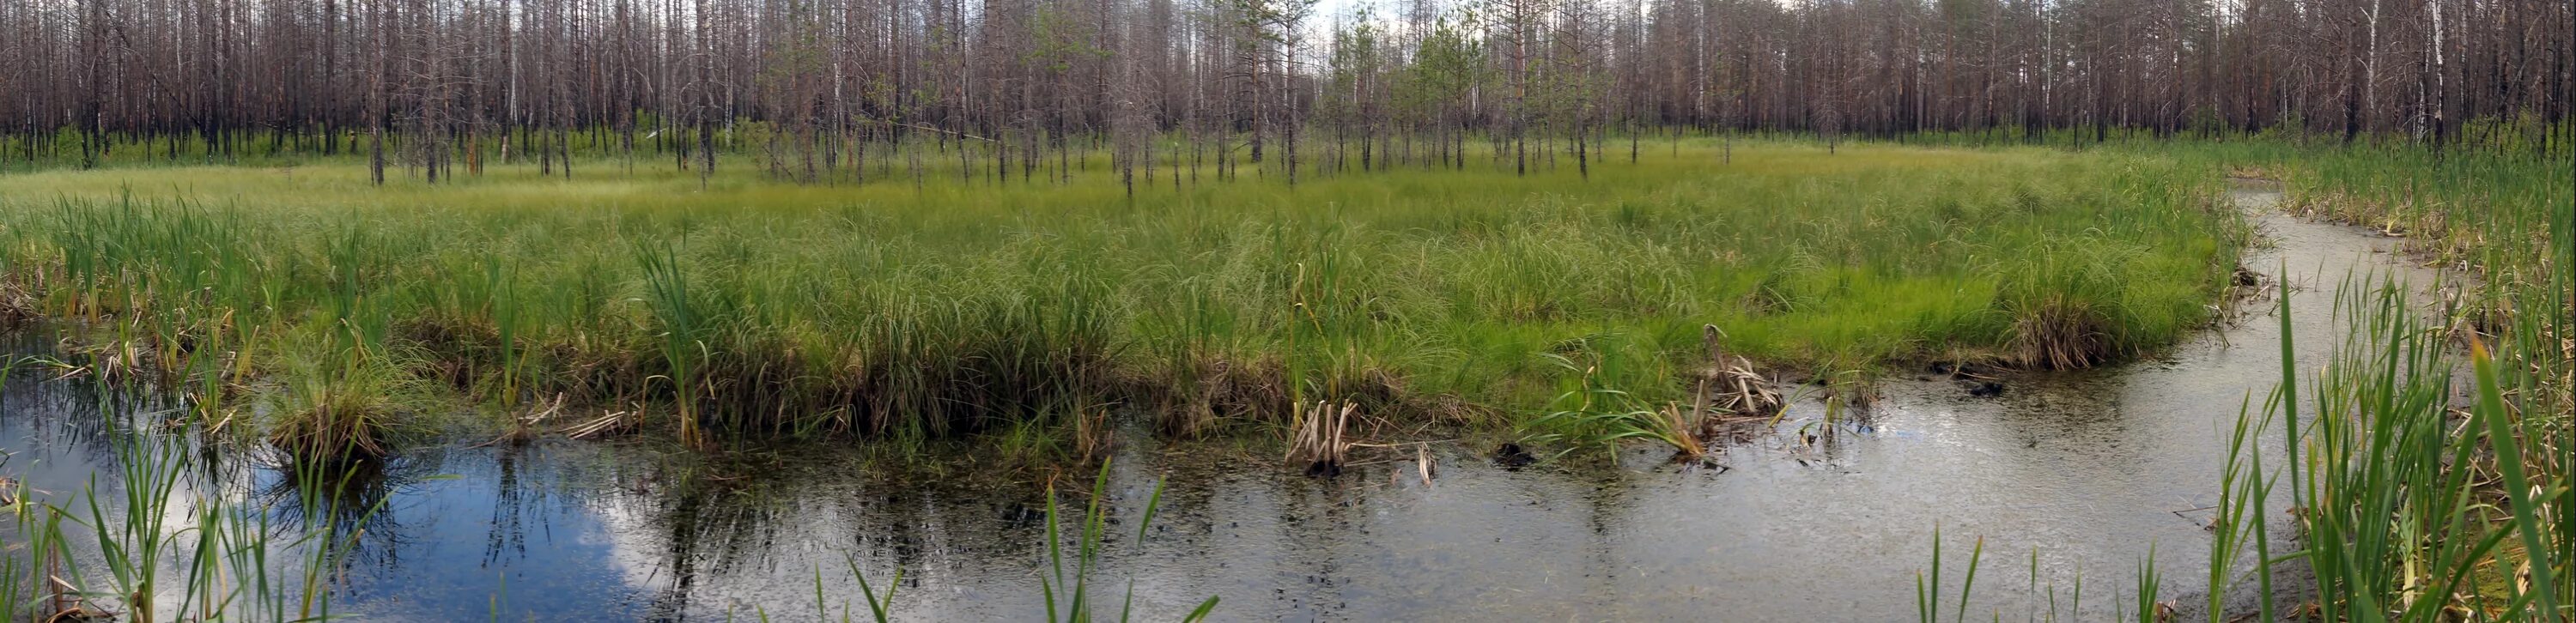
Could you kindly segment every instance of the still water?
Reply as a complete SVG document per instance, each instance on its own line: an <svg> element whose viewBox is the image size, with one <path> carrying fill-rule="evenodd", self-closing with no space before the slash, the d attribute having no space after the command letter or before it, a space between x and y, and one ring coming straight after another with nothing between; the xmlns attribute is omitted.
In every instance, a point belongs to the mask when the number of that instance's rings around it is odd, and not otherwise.
<svg viewBox="0 0 2576 623"><path fill-rule="evenodd" d="M1172 619L1214 595L1217 620L1567 620L1884 621L1914 617L1916 573L1929 569L1935 526L1947 540L1944 579L1954 589L1976 539L1986 552L1970 613L2018 620L2053 608L2086 620L2109 619L2152 549L2166 598L2191 603L2206 584L2207 523L2241 401L2261 401L2279 375L2280 328L2268 302L2253 302L2238 318L2147 361L2108 369L2010 377L2001 396L1972 396L1959 382L1927 372L1897 375L1871 410L1826 424L1819 406L1800 403L1774 432L1728 448L1710 465L1676 465L1643 448L1618 459L1511 468L1493 461L1491 444L1430 443L1431 479L1409 449L1328 480L1306 477L1269 457L1130 434L1118 448L1106 489L1112 522L1102 577L1112 604L1130 586L1146 620ZM522 445L467 442L409 453L364 480L377 511L348 521L362 527L333 609L368 621L801 619L867 617L851 569L882 585L901 570L897 617L912 620L1020 620L1045 616L1037 573L1046 557L1042 473L890 478L825 447L713 457L646 442L548 440ZM104 399L85 384L20 374L0 394L0 474L23 481L38 497L74 507L85 489L118 490L112 441L154 428L156 405ZM2340 332L2331 297L2347 276L2394 275L2421 287L2435 280L2389 251L2394 242L2360 230L2270 214L2276 193L2239 190L2263 237L2245 264L2291 285L2301 367L2314 370ZM295 497L275 461L235 457L209 461L217 494L255 503ZM1141 543L1133 526L1159 481L1162 503ZM21 339L19 351L42 350L42 339Z"/></svg>

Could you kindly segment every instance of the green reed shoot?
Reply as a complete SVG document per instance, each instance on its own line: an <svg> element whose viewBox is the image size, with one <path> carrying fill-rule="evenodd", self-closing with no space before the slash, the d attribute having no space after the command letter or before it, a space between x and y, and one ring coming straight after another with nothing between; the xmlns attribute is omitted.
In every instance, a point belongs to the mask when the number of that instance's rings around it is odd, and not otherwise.
<svg viewBox="0 0 2576 623"><path fill-rule="evenodd" d="M116 612L130 621L312 621L330 617L329 584L347 553L355 547L354 537L327 520L300 532L271 523L275 507L238 505L195 468L182 435L129 435L114 442L121 495L101 495L95 482L79 495L80 504L69 508L21 497L11 510L22 545L0 553L0 604L13 616L73 616L75 606L89 613ZM318 517L338 515L326 493L314 492L299 506ZM322 479L318 471L296 477Z"/></svg>
<svg viewBox="0 0 2576 623"><path fill-rule="evenodd" d="M1068 575L1058 504L1052 487L1046 492L1049 500L1046 518L1048 550L1047 568L1041 575L1041 589L1049 621L1068 623L1088 623L1095 620L1093 597L1090 586L1100 558L1108 510L1104 505L1110 462L1104 460L1094 484L1073 554L1073 567ZM1141 543L1149 531L1155 508L1159 506L1163 486L1158 481L1138 522L1136 542ZM1211 596L1181 619L1188 622L1203 621L1214 609L1220 599ZM1116 619L1122 623L1130 620L1133 613L1133 584L1131 580Z"/></svg>
<svg viewBox="0 0 2576 623"><path fill-rule="evenodd" d="M1932 561L1928 580L1922 572L1916 574L1916 589L1918 620L1924 623L1937 623L1942 591L1946 590L1941 581L1942 541L1940 528L1936 525L1933 531ZM1965 623L1964 617L1974 586L1977 571L1981 565L1984 539L1979 536L1974 542L1967 568L1967 573L1959 586L1956 606L1951 620L1955 623ZM2034 573L2036 569L2036 552L2034 551L2032 562Z"/></svg>

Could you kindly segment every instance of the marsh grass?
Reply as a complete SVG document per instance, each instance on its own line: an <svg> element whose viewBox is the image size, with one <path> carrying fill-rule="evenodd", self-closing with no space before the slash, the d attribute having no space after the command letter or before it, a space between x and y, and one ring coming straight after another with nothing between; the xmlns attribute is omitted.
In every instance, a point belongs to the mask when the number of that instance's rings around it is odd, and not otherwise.
<svg viewBox="0 0 2576 623"><path fill-rule="evenodd" d="M2241 616L2347 621L2562 621L2576 618L2569 571L2576 562L2576 521L2571 521L2570 451L2575 451L2575 369L2576 259L2576 160L2519 149L2429 149L2400 141L2313 147L2294 139L2239 142L2154 141L2130 147L2283 183L2292 214L2342 221L2400 238L2409 258L2466 276L2426 302L2396 286L2347 279L2336 296L2336 316L2347 324L2331 364L2313 372L2296 367L2286 296L2281 297L2283 367L2277 388L2258 403L2250 397L2234 428L2212 532L2207 613L2213 622ZM2157 615L2152 563L2140 565L2135 614L2143 621ZM2318 584L2315 592L2285 593L2274 572L2285 565L2302 565ZM2224 596L2249 581L2256 592L2255 612L2227 612ZM2279 521L2295 528L2296 540L2277 543L2268 527ZM2290 494L2290 508L2271 508L2277 491Z"/></svg>
<svg viewBox="0 0 2576 623"><path fill-rule="evenodd" d="M304 519L278 524L281 513L338 513L331 498L315 496L286 507L242 504L219 491L176 436L134 435L116 441L114 484L92 483L65 505L22 497L10 508L9 549L0 553L0 605L9 616L45 620L90 620L97 616L137 622L184 621L312 621L332 617L331 585L357 535L335 529L336 522L318 522L315 530L287 530L282 525L306 525ZM296 477L327 478L319 471Z"/></svg>
<svg viewBox="0 0 2576 623"><path fill-rule="evenodd" d="M2549 397L2540 392L2506 394L2510 371L2480 338L2472 338L2465 354L2454 347L2444 326L2426 321L2402 285L2347 279L2336 297L2337 317L2348 322L2329 365L2312 372L2297 367L2288 296L2277 296L2283 341L2281 381L2258 405L2249 396L2229 435L2230 448L2210 529L2208 588L2202 608L2210 621L2302 619L2332 621L2563 621L2576 613L2567 601L2570 482L2548 462L2569 442L2564 415L2532 410ZM2170 620L2170 603L2158 600L2161 582L2151 554L2139 563L2133 602L2121 608L2141 622ZM1918 607L1928 621L1937 615L1941 553L1936 530L1930 586L1918 577ZM2284 593L2275 576L2288 565L2302 565L2315 581L2315 592ZM2253 612L2236 611L2227 598L2251 582ZM2294 529L2297 539L2277 543L2271 534L2277 521ZM2289 493L2291 508L2271 508L2277 490ZM2469 398L2453 401L2464 375Z"/></svg>
<svg viewBox="0 0 2576 623"><path fill-rule="evenodd" d="M1358 408L1358 404L1346 402L1337 406L1327 402L1318 402L1311 406L1301 405L1293 409L1289 429L1292 433L1286 457L1292 466L1301 466L1308 475L1330 476L1339 474L1354 443L1348 437L1352 417Z"/></svg>
<svg viewBox="0 0 2576 623"><path fill-rule="evenodd" d="M1106 489L1109 478L1109 461L1102 461L1081 516L1073 517L1064 512L1052 483L1046 491L1047 505L1044 518L1046 554L1038 573L1038 590L1047 612L1045 621L1067 623L1087 623L1104 619L1099 614L1108 605L1096 589L1112 519ZM849 572L860 587L867 620L882 623L894 622L895 595L904 575L899 567L881 592L871 584L855 557L845 558ZM1162 483L1156 482L1138 517L1134 543L1142 543L1148 536L1163 493ZM1132 580L1116 604L1115 620L1123 623L1137 618ZM829 603L820 570L815 571L815 620L831 620ZM1186 623L1207 620L1219 603L1218 597L1210 597L1177 619ZM844 606L840 621L854 621L853 610ZM1071 535L1066 534L1068 518L1076 523Z"/></svg>
<svg viewBox="0 0 2576 623"><path fill-rule="evenodd" d="M2524 410L2545 397L2535 392L2509 401L2501 391L2502 372L2482 340L2472 340L2467 366L2475 397L2469 407L2455 410L2450 399L2459 363L2438 327L2415 320L2406 293L2393 286L2349 289L2340 303L2354 322L2334 365L2304 380L2285 367L2285 385L2273 406L2285 421L2296 421L2304 404L2311 419L2283 428L2291 449L2288 486L2302 511L2297 516L2307 548L2301 552L2319 579L2318 606L2326 619L2434 621L2469 613L2501 620L2558 620L2569 616L2558 585L2570 562L2559 545L2569 536L2564 522L2555 520L2567 505L2565 473L2533 470L2524 445L2566 444L2563 417ZM2503 582L2481 582L2481 576L2502 573ZM2296 380L2310 381L2311 390L2300 392Z"/></svg>
<svg viewBox="0 0 2576 623"><path fill-rule="evenodd" d="M2510 621L2570 619L2569 569L2576 556L2576 522L2568 521L2570 452L2576 450L2572 372L2576 358L2576 277L2576 187L2576 163L2566 158L2474 149L2435 151L2399 145L2337 150L2260 144L2200 147L2200 156L2236 163L2282 179L2293 213L2348 222L2400 237L2410 258L2466 275L2428 302L2390 288L2346 286L2337 311L2352 321L2335 364L2309 378L2285 368L2282 389L2266 410L2292 422L2303 412L2314 420L2282 429L2295 454L2285 456L2303 530L2315 543L2304 554L2320 576L2322 614L2332 618L2424 621L2464 615ZM2472 398L2464 407L2451 397L2465 370Z"/></svg>
<svg viewBox="0 0 2576 623"><path fill-rule="evenodd" d="M2221 596L2250 573L2260 596L2256 614L2266 619L2295 614L2275 611L2274 567L2303 562L2316 581L2315 595L2288 595L2315 617L2331 621L2559 621L2570 616L2563 585L2570 562L2565 552L2568 483L2563 471L2537 470L2528 447L2567 444L2564 417L2527 409L2550 398L2538 391L2510 398L2500 390L2507 377L2481 338L2471 337L2466 354L2454 349L2442 325L2418 320L2420 309L2401 285L2348 280L2337 295L2337 316L2349 322L2330 365L2309 374L2293 364L2287 296L2280 297L2284 350L2281 382L2258 410L2249 405L2235 429L2212 543L2209 611L2214 622L2224 614ZM2296 545L2271 541L2267 503L2276 488L2288 490L2294 505L2286 516L2299 535ZM2451 399L2464 369L2471 396L2463 406ZM2279 448L2283 469L2265 470L2266 448ZM2281 442L2277 446L2260 441L2277 426Z"/></svg>
<svg viewBox="0 0 2576 623"><path fill-rule="evenodd" d="M1048 506L1045 521L1048 544L1047 567L1041 574L1041 587L1050 622L1089 623L1099 619L1095 611L1104 605L1093 591L1107 533L1108 512L1104 505L1110 464L1104 461L1094 483L1071 554L1072 566L1068 573L1062 514L1052 488L1048 491ZM1133 542L1142 543L1147 536L1164 490L1158 481L1144 505ZM1219 603L1219 597L1209 597L1180 619L1185 622L1205 621ZM1134 612L1134 583L1130 581L1119 603L1116 620L1123 623L1132 619Z"/></svg>
<svg viewBox="0 0 2576 623"><path fill-rule="evenodd" d="M1925 573L1918 572L1916 578L1916 589L1918 620L1922 623L1938 623L1943 592L1946 588L1941 580L1943 539L1939 527L1934 526L1931 563L1927 578ZM1964 623L1966 613L1975 584L1976 573L1981 564L1985 541L1980 536L1973 543L1965 577L1961 580L1951 620L1957 623Z"/></svg>
<svg viewBox="0 0 2576 623"><path fill-rule="evenodd" d="M2570 333L2569 319L2576 316L2576 229L2576 190L2566 180L2576 179L2576 159L2519 152L2471 149L2433 150L2411 145L2370 145L2354 148L2309 147L2290 142L2177 145L2176 158L2222 165L2277 179L2284 187L2287 212L2367 227L2397 237L2415 261L2466 273L2456 289L2429 303L2443 308L2440 323L2455 333L2483 335L2499 363L2501 391L2509 395L2534 394L2533 407L2560 414L2576 410L2571 372L2576 372L2576 333Z"/></svg>
<svg viewBox="0 0 2576 623"><path fill-rule="evenodd" d="M187 167L36 172L0 179L6 278L43 315L82 321L83 341L146 354L115 360L203 396L212 418L245 404L238 394L289 393L291 439L342 447L430 409L339 401L369 394L402 403L420 395L383 391L397 379L425 380L504 413L561 395L576 408L675 415L647 427L705 440L852 435L941 438L1035 427L1063 431L1107 407L1150 414L1167 433L1281 432L1295 404L1351 401L1374 420L1409 426L1519 419L1557 394L1571 374L1541 357L1606 335L1627 342L1599 381L1651 405L1682 400L1708 365L1697 328L1727 326L1726 351L1757 367L1819 376L1926 357L2060 368L2118 360L2164 345L2203 321L2234 260L2242 228L2201 170L2145 157L2026 149L1958 150L1863 145L1837 151L1789 141L1745 146L1723 165L1702 145L1590 175L1408 170L1282 186L1246 181L1126 194L1104 178L1049 184L932 183L835 188L765 184L749 173L713 181L651 170L566 181L504 167L453 184L369 186L358 163L311 163L285 175L258 169ZM1028 436L1031 441L1070 445L1078 435Z"/></svg>
<svg viewBox="0 0 2576 623"><path fill-rule="evenodd" d="M1614 454L1622 442L1634 440L1651 441L1673 449L1676 461L1698 459L1708 451L1701 438L1707 413L1701 400L1686 410L1676 404L1654 406L1621 389L1603 384L1600 364L1582 362L1560 355L1548 354L1550 361L1574 374L1574 385L1549 404L1549 410L1527 425L1533 431L1527 440L1563 446L1563 454L1593 447Z"/></svg>

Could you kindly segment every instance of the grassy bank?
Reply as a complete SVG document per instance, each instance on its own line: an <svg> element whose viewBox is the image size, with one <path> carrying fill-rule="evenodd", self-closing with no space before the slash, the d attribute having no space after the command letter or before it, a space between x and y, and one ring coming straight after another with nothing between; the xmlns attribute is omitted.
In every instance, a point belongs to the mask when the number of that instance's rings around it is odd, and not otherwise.
<svg viewBox="0 0 2576 623"><path fill-rule="evenodd" d="M2282 179L2293 212L2351 223L2400 236L2417 260L2473 276L2466 288L2439 302L2447 316L2438 320L2460 338L2474 334L2486 339L2502 365L2500 382L2512 393L2529 395L2533 412L2565 414L2576 407L2571 397L2571 317L2576 317L2576 230L2576 184L2576 161L2565 157L2463 150L2442 152L2407 146L2344 148L2267 143L2204 148L2201 154Z"/></svg>
<svg viewBox="0 0 2576 623"><path fill-rule="evenodd" d="M2426 297L2359 277L2338 287L2337 315L2349 323L2339 335L2298 335L2299 341L2331 341L2337 348L2331 364L2315 370L2284 365L2274 392L2250 401L2234 432L2226 482L2212 524L2210 589L2196 608L2211 620L2442 621L2564 621L2576 615L2576 524L2567 514L2576 497L2569 476L2576 439L2570 372L2576 353L2576 286L2569 273L2576 264L2576 161L2522 150L2432 149L2398 143L2351 145L2274 140L2225 143L2174 142L2132 146L2179 160L2282 181L2289 211L2400 236L2411 260L2442 267L2466 278ZM2152 568L2142 566L2135 611L2139 621L2161 620ZM2225 597L2231 593L2277 595L2233 608ZM2264 528L2290 521L2298 538L2284 541ZM1941 616L1929 598L1922 605L1925 621Z"/></svg>
<svg viewBox="0 0 2576 623"><path fill-rule="evenodd" d="M2320 370L2285 369L2276 393L2247 415L2240 430L2285 441L2290 451L2267 457L2250 439L2238 438L2237 459L2252 463L2230 472L2235 496L2225 522L2240 533L2213 543L2213 560L2259 558L2303 562L2317 580L2312 611L2258 614L2311 615L2328 620L2444 621L2449 620L2558 621L2575 616L2576 521L2569 520L2576 425L2576 238L2576 160L2511 141L2435 150L2391 135L2354 144L2292 137L2233 143L2174 143L2151 148L2158 153L2282 181L2291 213L2369 228L2400 239L2409 259L2465 278L2429 299L2366 282L2344 283L2337 315L2351 319L2344 335L2301 337L2337 343L2336 362ZM2254 531L2265 515L2258 491L2289 491L2301 541L2264 543ZM2272 576L2233 578L2271 591Z"/></svg>
<svg viewBox="0 0 2576 623"><path fill-rule="evenodd" d="M2314 373L2288 370L2265 419L2299 423L2278 428L2300 454L2280 458L2298 467L2276 485L2289 489L2307 512L2299 515L2307 546L2299 552L2320 578L2319 613L2329 620L2564 620L2576 615L2576 589L2568 588L2576 555L2576 521L2569 521L2571 451L2576 451L2570 371L2576 356L2576 279L2575 187L2576 165L2566 158L2464 150L2445 153L2415 148L2321 149L2273 145L2232 150L2226 156L2284 179L2293 210L2402 235L2417 259L2462 271L2475 279L2440 302L2430 321L2412 320L2402 293L2356 289L2346 296L2345 315L2354 318L2336 365ZM2472 398L2454 399L2463 386Z"/></svg>
<svg viewBox="0 0 2576 623"><path fill-rule="evenodd" d="M1546 354L1577 362L1598 382L1656 401L1678 397L1711 361L1702 325L1722 328L1721 349L1798 376L1861 378L1885 362L1937 359L2065 368L2124 358L2169 342L2201 321L2233 265L2242 229L2207 169L2151 157L2029 149L1968 150L1771 143L1736 146L1725 163L1715 144L1649 150L1641 162L1519 177L1489 170L1381 172L1297 184L1162 177L1132 199L1105 172L1055 184L926 181L853 187L788 186L741 171L712 181L650 167L563 180L512 167L439 185L369 185L358 161L274 169L169 167L0 176L8 296L16 316L79 319L101 373L144 372L191 391L206 418L269 413L263 429L283 444L323 447L362 443L447 395L521 414L562 400L694 437L856 434L932 437L979 431L1048 441L1122 407L1152 414L1167 431L1190 433L1285 419L1295 403L1354 401L1373 422L1514 421L1577 381Z"/></svg>

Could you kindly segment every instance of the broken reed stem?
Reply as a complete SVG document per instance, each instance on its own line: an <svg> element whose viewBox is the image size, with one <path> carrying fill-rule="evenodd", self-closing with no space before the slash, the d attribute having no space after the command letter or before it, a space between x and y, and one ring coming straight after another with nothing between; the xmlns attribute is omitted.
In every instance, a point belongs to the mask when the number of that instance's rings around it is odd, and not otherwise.
<svg viewBox="0 0 2576 623"><path fill-rule="evenodd" d="M1768 415L1783 406L1784 402L1779 394L1770 387L1769 379L1756 371L1751 361L1743 356L1730 354L1720 342L1727 335L1713 324L1703 326L1703 338L1711 366L1702 380L1696 400L1715 399L1714 411L1732 415ZM1716 392L1709 392L1709 381L1716 381Z"/></svg>
<svg viewBox="0 0 2576 623"><path fill-rule="evenodd" d="M1335 476L1345 464L1348 453L1353 444L1347 440L1347 426L1358 405L1354 402L1345 401L1338 410L1328 401L1319 401L1310 408L1301 403L1296 406L1291 428L1296 431L1286 458L1293 465L1303 465L1309 475Z"/></svg>

